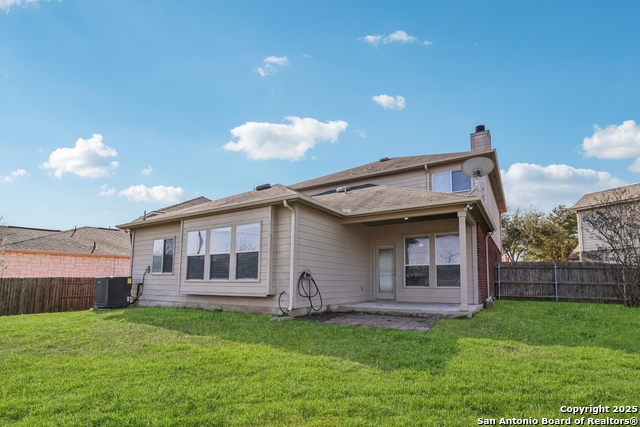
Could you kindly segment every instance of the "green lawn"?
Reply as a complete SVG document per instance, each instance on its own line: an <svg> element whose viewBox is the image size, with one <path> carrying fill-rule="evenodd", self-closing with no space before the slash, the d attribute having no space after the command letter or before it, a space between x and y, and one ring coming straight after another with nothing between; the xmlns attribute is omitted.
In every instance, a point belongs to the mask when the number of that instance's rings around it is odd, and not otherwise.
<svg viewBox="0 0 640 427"><path fill-rule="evenodd" d="M559 406L618 405L640 405L640 310L614 305L497 301L493 310L485 310L471 319L443 319L428 333L326 325L312 322L270 322L268 316L181 309L146 308L0 317L0 425L312 425L401 425L466 426L477 425L476 418L525 417L567 418Z"/></svg>

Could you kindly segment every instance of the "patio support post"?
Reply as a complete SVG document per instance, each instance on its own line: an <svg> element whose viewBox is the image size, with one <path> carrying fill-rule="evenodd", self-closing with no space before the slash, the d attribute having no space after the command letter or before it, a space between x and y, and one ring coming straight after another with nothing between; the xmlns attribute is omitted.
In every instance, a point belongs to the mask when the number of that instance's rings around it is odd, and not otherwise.
<svg viewBox="0 0 640 427"><path fill-rule="evenodd" d="M460 311L469 311L468 298L468 293L467 260L466 230L466 211L458 211L459 225L459 234L460 256L460 282L461 298Z"/></svg>

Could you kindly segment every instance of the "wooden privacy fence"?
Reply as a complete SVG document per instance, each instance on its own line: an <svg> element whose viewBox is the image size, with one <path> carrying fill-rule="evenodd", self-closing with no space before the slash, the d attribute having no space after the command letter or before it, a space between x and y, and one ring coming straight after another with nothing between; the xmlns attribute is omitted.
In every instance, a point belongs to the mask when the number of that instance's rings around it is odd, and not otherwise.
<svg viewBox="0 0 640 427"><path fill-rule="evenodd" d="M616 294L618 286L613 276L612 264L577 262L556 263L550 262L512 262L510 263L496 263L496 274L495 291L498 298L509 299L536 300L575 301L609 303L622 303Z"/></svg>
<svg viewBox="0 0 640 427"><path fill-rule="evenodd" d="M45 313L86 310L94 307L95 277L67 278L53 277L51 278L0 278L0 316L7 315Z"/></svg>

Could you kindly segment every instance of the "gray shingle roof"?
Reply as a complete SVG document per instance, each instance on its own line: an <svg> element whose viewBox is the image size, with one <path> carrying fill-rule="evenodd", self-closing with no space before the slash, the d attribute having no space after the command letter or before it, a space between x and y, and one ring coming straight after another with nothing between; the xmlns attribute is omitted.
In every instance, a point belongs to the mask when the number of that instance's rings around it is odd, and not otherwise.
<svg viewBox="0 0 640 427"><path fill-rule="evenodd" d="M409 169L426 165L467 158L486 155L496 150L489 150L487 151L473 151L454 153L448 153L431 155L415 156L391 158L383 162L376 162L366 165L356 167L299 183L288 186L292 189L300 191L300 190L344 181L353 180L394 172L405 169Z"/></svg>
<svg viewBox="0 0 640 427"><path fill-rule="evenodd" d="M632 185L586 194L570 209L575 210L579 210L598 205L614 202L619 202L629 200L635 200L640 198L640 184L632 184Z"/></svg>
<svg viewBox="0 0 640 427"><path fill-rule="evenodd" d="M339 211L343 211L343 209L348 209L353 213L361 211L367 211L375 209L381 209L405 206L424 205L440 202L454 202L470 198L467 194L456 194L406 188L378 185L364 186L350 190L346 193L335 193L313 196L312 199L329 206Z"/></svg>
<svg viewBox="0 0 640 427"><path fill-rule="evenodd" d="M236 195L208 202L193 204L181 209L175 210L165 213L159 213L151 218L151 221L156 220L162 220L172 218L176 218L213 210L238 206L250 203L256 203L272 199L289 196L299 195L299 193L279 184L276 184L270 188L258 191L254 190ZM137 223L144 222L140 217L132 223ZM127 224L123 224L118 227L125 227Z"/></svg>
<svg viewBox="0 0 640 427"><path fill-rule="evenodd" d="M43 230L8 226L10 227L0 227L0 238L4 238L0 248L10 251L14 250L54 252L103 255L130 256L131 247L129 233L118 229L112 229L93 227L82 227L63 231L55 230Z"/></svg>

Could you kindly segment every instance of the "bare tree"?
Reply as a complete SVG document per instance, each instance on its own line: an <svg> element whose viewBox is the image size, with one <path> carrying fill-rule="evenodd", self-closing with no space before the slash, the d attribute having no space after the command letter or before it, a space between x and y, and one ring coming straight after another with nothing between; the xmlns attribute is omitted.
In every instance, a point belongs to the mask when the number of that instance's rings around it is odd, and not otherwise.
<svg viewBox="0 0 640 427"><path fill-rule="evenodd" d="M616 295L627 307L640 307L640 202L637 195L633 195L625 188L620 188L601 193L594 204L594 209L585 213L583 217L583 223L596 240L600 241L597 250L582 254L588 259L595 261L603 261L611 264L610 272L616 284L615 291Z"/></svg>

